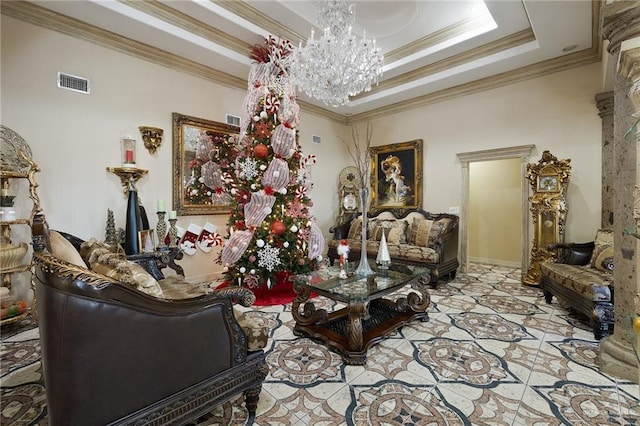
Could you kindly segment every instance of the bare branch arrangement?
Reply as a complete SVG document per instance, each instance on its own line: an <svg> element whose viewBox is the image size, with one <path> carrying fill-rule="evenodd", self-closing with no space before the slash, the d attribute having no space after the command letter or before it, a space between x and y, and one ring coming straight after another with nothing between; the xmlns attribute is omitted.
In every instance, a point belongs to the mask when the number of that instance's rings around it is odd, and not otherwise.
<svg viewBox="0 0 640 426"><path fill-rule="evenodd" d="M363 141L361 141L357 126L353 124L351 127L353 148L341 138L340 139L347 149L347 151L354 162L356 167L358 170L361 188L368 188L368 180L370 173L371 164L370 157L370 149L372 134L372 127L371 122L367 121L365 140L363 150Z"/></svg>

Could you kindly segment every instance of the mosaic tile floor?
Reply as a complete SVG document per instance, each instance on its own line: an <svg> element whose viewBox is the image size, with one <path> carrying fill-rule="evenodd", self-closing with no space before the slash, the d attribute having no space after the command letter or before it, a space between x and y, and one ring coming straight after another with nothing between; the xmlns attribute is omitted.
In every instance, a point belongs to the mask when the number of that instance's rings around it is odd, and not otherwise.
<svg viewBox="0 0 640 426"><path fill-rule="evenodd" d="M238 400L220 410L218 419L203 420L203 424L234 424L284 425L627 425L640 423L635 408L640 402L638 385L598 373L599 346L590 329L556 302L547 306L539 289L520 286L520 269L479 265L472 265L471 271L447 283L440 281L432 296L429 321L411 323L369 350L366 366L349 366L342 363L340 357L312 339L294 337L290 306L252 308L252 314L267 319L272 326L267 358L271 371L264 384L255 419L248 419ZM328 308L333 303L325 298L320 302Z"/></svg>
<svg viewBox="0 0 640 426"><path fill-rule="evenodd" d="M272 330L266 357L271 371L264 384L256 416L248 416L240 397L220 407L198 421L198 425L467 425L639 425L639 386L598 372L599 346L588 327L555 302L547 306L539 289L520 286L520 270L511 268L472 265L471 271L447 283L440 281L433 291L429 322L412 322L369 350L367 364L363 366L346 366L338 355L312 340L294 336L291 305L250 308L249 312L268 321ZM39 352L38 330L31 325L31 329L3 336L0 354L1 425L47 425L46 405ZM336 307L327 299L317 298L317 303L331 309Z"/></svg>

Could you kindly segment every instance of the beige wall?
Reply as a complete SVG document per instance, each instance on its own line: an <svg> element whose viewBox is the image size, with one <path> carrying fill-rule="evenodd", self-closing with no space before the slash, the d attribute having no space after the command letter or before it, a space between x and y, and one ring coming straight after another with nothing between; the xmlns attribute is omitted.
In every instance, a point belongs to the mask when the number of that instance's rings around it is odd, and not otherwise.
<svg viewBox="0 0 640 426"><path fill-rule="evenodd" d="M566 241L592 241L600 222L601 196L601 123L594 97L602 88L601 66L597 63L561 72L419 108L404 113L389 115L375 120L376 145L422 138L424 142L424 167L423 204L426 211L446 212L450 206L460 206L462 171L455 154L531 144L536 145L529 162L536 163L544 150L549 150L559 159L571 158L572 168L571 182L568 189L568 210Z"/></svg>
<svg viewBox="0 0 640 426"><path fill-rule="evenodd" d="M43 171L38 174L40 200L51 227L67 231L84 238L103 238L108 207L114 210L116 226L124 226L125 202L117 177L106 171L106 167L120 165L119 137L123 130L144 125L156 126L165 129L165 141L154 157L139 145L138 162L150 172L137 185L153 224L156 199L172 200L171 112L176 112L222 122L227 112L238 116L245 92L181 73L102 47L2 16L1 33L2 124L21 134L30 145L35 159ZM593 98L600 91L601 67L596 64L504 87L379 118L373 121L375 146L420 138L424 139L424 208L438 213L461 203L461 172L455 153L535 143L538 155L547 148L559 158L572 158L574 169L569 195L569 212L567 238L590 239L599 223L600 198L600 122ZM303 152L317 154L318 162L312 172L315 184L312 196L318 221L326 236L338 210L337 177L340 170L351 162L338 136L350 139L350 130L334 121L302 112L299 130ZM206 255L200 252L182 261L189 279L200 280L220 271L214 260L215 251ZM55 87L57 71L90 78L92 95L78 94ZM190 222L200 225L209 221L223 228L226 222L226 216L192 216L179 218L178 224L186 228ZM322 136L320 146L310 142L312 134Z"/></svg>
<svg viewBox="0 0 640 426"><path fill-rule="evenodd" d="M502 160L473 162L469 164L468 238L468 254L470 262L476 262L519 267L521 263L521 244L522 240L521 231L522 218L521 191L522 186L521 165L520 158Z"/></svg>

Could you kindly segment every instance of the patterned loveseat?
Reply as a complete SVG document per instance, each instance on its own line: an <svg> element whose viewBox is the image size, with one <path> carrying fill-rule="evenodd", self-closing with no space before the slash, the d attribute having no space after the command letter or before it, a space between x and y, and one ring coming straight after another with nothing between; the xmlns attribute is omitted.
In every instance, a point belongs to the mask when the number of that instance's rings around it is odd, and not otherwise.
<svg viewBox="0 0 640 426"><path fill-rule="evenodd" d="M381 239L384 232L392 262L428 267L431 271L431 283L435 286L440 276L448 275L453 278L459 265L458 256L458 216L444 213L434 214L419 209L407 210L403 211L392 209L380 211L374 216L368 218L367 231L367 257L375 259L379 249ZM337 247L342 239L346 239L350 248L349 255L349 262L359 261L361 250L362 216L358 214L348 217L346 221L331 227L330 231L333 235L333 239L328 242L328 257L332 265L338 257Z"/></svg>
<svg viewBox="0 0 640 426"><path fill-rule="evenodd" d="M551 303L554 295L562 300L564 304L588 317L597 340L612 333L614 328L613 279L612 273L613 267L613 234L611 230L599 230L596 235L595 241L587 243L561 243L549 247L557 251L557 263L541 263L541 286L547 303Z"/></svg>

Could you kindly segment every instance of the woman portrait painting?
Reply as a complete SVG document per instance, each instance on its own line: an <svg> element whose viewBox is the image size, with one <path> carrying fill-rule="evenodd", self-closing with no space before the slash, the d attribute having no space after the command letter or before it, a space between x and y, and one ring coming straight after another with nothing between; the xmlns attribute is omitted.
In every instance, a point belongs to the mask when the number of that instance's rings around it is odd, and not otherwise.
<svg viewBox="0 0 640 426"><path fill-rule="evenodd" d="M409 208L418 207L421 193L421 180L418 161L422 161L421 140L372 148L375 175L372 181L374 197L374 207L382 208L387 207Z"/></svg>

